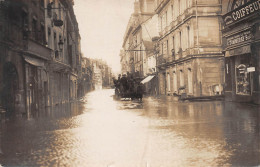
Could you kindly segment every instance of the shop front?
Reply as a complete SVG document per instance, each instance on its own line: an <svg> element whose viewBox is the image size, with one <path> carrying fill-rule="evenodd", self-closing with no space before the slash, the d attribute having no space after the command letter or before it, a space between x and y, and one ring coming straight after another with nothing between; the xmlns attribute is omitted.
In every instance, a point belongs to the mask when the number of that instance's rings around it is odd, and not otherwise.
<svg viewBox="0 0 260 167"><path fill-rule="evenodd" d="M246 102L260 104L259 96L259 83L260 77L259 72L260 62L259 64L260 31L260 0L254 0L238 5L237 1L234 0L233 3L230 3L227 12L223 17L224 25L223 34L223 38L225 57L225 97L227 101Z"/></svg>

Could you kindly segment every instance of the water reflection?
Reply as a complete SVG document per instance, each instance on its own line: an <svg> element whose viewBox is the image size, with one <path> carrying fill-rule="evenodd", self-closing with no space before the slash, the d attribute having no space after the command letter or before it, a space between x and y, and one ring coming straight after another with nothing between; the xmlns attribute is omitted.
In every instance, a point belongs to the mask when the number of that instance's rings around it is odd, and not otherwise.
<svg viewBox="0 0 260 167"><path fill-rule="evenodd" d="M126 167L145 167L150 165L151 167L194 166L253 166L260 165L260 138L259 123L260 118L259 107L241 104L218 101L198 102L177 102L173 99L168 97L152 98L144 98L143 102L135 101L113 101L113 90L104 90L90 93L78 103L67 104L56 106L38 114L29 119L10 120L2 124L0 128L0 164L8 166L80 166L103 167L109 166Z"/></svg>

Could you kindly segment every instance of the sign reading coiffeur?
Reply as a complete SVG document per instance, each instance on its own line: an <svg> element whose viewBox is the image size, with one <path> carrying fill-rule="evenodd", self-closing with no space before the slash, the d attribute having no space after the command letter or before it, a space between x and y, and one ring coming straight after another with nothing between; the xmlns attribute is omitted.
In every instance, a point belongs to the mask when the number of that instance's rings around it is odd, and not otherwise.
<svg viewBox="0 0 260 167"><path fill-rule="evenodd" d="M247 3L232 11L224 15L223 18L225 25L228 25L237 22L242 19L246 17L255 13L260 12L260 0L252 0Z"/></svg>

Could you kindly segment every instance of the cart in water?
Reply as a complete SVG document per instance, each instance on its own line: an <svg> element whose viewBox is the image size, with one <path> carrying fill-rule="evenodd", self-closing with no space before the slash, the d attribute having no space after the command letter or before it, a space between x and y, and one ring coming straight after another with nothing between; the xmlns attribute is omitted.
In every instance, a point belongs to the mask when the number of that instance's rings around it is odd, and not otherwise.
<svg viewBox="0 0 260 167"><path fill-rule="evenodd" d="M135 99L142 100L143 94L143 84L139 81L141 81L141 78L126 77L124 74L121 79L121 77L119 77L118 80L116 80L114 78L115 90L115 96L114 96L116 100L133 100Z"/></svg>

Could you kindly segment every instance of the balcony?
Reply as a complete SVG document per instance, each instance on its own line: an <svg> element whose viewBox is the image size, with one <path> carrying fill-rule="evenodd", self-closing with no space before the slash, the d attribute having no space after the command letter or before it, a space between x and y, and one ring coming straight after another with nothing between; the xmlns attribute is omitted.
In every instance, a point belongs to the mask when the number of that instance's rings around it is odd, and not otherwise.
<svg viewBox="0 0 260 167"><path fill-rule="evenodd" d="M159 66L165 64L166 64L166 59L162 56L164 55L160 55L159 57L158 55L157 62L158 67Z"/></svg>

